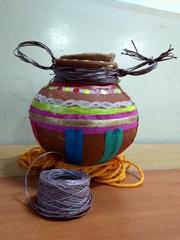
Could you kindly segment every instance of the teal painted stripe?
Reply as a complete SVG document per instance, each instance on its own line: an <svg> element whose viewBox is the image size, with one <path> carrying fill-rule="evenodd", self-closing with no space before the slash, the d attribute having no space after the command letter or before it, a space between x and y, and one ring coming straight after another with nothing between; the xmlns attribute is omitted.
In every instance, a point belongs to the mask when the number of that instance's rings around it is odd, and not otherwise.
<svg viewBox="0 0 180 240"><path fill-rule="evenodd" d="M116 130L106 132L105 139L105 148L104 153L102 157L99 162L100 163L104 163L109 160L116 156L122 144L123 138L123 130L121 129L114 129Z"/></svg>
<svg viewBox="0 0 180 240"><path fill-rule="evenodd" d="M82 165L83 157L83 131L81 130L68 129L66 130L65 131L65 158L68 163L76 165Z"/></svg>

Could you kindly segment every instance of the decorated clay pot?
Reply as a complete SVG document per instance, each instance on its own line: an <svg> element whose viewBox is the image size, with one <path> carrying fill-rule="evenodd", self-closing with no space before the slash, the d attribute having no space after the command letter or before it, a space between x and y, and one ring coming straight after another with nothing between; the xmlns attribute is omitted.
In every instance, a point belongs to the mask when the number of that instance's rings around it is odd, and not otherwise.
<svg viewBox="0 0 180 240"><path fill-rule="evenodd" d="M133 67L126 69L119 68L114 61L115 54L86 54L66 55L56 58L48 47L40 42L32 41L27 41L19 44L14 52L17 57L24 61L42 69L54 71L54 78L44 87L39 92L34 98L30 107L29 116L33 132L38 142L47 152L51 151L59 153L63 156L63 160L71 164L80 165L90 165L106 163L126 149L133 141L137 133L138 121L138 113L135 105L129 96L123 91L119 85L119 78L128 74L136 76L147 73L156 68L158 62L176 58L172 53L173 48L170 46L168 50L156 58L148 58L139 53L133 41L135 51L124 49L123 53L141 61L141 63ZM27 46L37 46L46 50L52 59L52 66L48 67L41 65L27 56L19 49Z"/></svg>

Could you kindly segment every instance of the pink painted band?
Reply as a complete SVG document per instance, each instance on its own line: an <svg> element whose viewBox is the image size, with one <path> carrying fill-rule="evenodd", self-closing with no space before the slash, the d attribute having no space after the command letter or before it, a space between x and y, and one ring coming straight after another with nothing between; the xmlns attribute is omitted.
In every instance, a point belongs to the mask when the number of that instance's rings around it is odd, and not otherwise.
<svg viewBox="0 0 180 240"><path fill-rule="evenodd" d="M36 108L32 106L31 106L29 111L35 113L45 116L50 117L65 119L82 119L93 120L110 119L115 119L128 117L133 116L138 114L137 110L130 112L117 114L99 115L91 115L73 114L62 114L52 113L42 110Z"/></svg>
<svg viewBox="0 0 180 240"><path fill-rule="evenodd" d="M82 129L84 133L89 134L103 134L107 132L108 130L112 130L122 128L120 129L126 130L137 127L138 126L138 122L136 121L130 124L128 124L117 126L109 127L93 128L85 128L73 127L69 127L59 126L51 125L44 123L40 123L37 121L31 120L30 118L31 123L33 123L35 122L37 126L50 130L54 131L61 132L67 129Z"/></svg>

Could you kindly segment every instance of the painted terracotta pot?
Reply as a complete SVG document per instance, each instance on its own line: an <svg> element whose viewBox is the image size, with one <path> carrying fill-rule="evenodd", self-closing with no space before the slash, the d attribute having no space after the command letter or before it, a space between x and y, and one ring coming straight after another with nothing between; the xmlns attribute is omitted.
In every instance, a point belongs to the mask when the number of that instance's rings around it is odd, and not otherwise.
<svg viewBox="0 0 180 240"><path fill-rule="evenodd" d="M15 56L23 61L41 69L54 71L54 78L49 84L42 88L32 101L29 112L30 119L33 131L36 138L40 145L47 151L57 152L63 156L63 160L71 164L80 165L91 165L104 163L112 159L127 148L133 141L136 135L138 126L138 113L135 105L131 99L121 88L118 83L119 77L123 77L127 75L136 76L148 73L157 67L158 63L167 60L176 58L172 52L173 48L170 46L167 51L163 52L156 58L148 58L139 53L133 41L132 41L135 51L124 49L122 53L135 59L140 61L139 64L127 69L119 68L117 63L114 62L115 54L111 53L110 54L88 53L61 56L60 58L55 58L52 52L45 44L35 41L26 41L19 44L14 51ZM40 64L22 52L21 48L35 46L44 49L51 56L52 62L52 66L45 66Z"/></svg>

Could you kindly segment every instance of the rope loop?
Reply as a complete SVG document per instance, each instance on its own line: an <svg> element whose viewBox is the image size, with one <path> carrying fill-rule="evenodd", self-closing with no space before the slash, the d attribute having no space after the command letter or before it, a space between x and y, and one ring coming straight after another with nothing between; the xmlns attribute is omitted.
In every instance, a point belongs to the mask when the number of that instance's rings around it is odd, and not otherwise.
<svg viewBox="0 0 180 240"><path fill-rule="evenodd" d="M90 176L92 180L98 183L102 183L108 185L121 188L134 188L139 186L143 184L144 180L144 175L143 171L139 166L134 163L127 160L125 156L121 154L117 156L110 161L106 163L87 166L79 166L66 163L64 160L64 156L55 152L47 152L41 147L35 147L20 156L19 163L23 166L28 169L26 173L26 180L30 169L32 167L36 169L43 170L55 168L56 169L79 170L84 172ZM134 167L138 173L136 177L138 179L137 182L129 183L123 183L127 176L128 169ZM42 161L37 161L40 157ZM27 185L26 183L25 189L27 189Z"/></svg>
<svg viewBox="0 0 180 240"><path fill-rule="evenodd" d="M49 70L52 69L52 65L50 66L45 66L41 65L37 62L31 58L29 57L20 50L20 49L25 47L34 46L39 47L46 50L49 55L50 55L52 59L52 63L54 63L55 59L55 58L51 50L44 44L40 42L36 41L24 41L26 42L22 42L15 48L14 53L14 55L19 58L23 61L31 64L37 67L45 70Z"/></svg>

